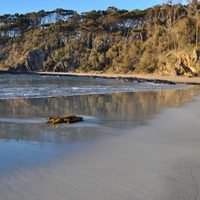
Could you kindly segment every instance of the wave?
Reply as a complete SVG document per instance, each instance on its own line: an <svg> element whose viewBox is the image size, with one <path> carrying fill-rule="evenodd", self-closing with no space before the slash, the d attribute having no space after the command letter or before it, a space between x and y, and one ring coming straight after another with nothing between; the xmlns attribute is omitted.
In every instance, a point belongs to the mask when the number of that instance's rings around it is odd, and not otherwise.
<svg viewBox="0 0 200 200"><path fill-rule="evenodd" d="M122 82L117 79L100 79L102 78L95 79L80 77L62 77L44 76L44 77L36 75L13 75L7 74L9 75L0 75L0 82L1 86L0 91L0 99L13 99L36 98L56 97L65 96L87 95L94 94L101 94L123 92L151 91L164 90L178 90L183 89L190 86L180 85L156 84L152 83L142 82L143 83L131 82L133 83Z"/></svg>

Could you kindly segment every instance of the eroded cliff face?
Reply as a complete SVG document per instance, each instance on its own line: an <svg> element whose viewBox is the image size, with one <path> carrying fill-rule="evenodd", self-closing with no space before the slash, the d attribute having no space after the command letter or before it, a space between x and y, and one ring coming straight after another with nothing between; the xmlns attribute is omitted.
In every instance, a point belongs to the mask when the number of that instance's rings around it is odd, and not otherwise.
<svg viewBox="0 0 200 200"><path fill-rule="evenodd" d="M43 67L43 63L45 59L46 55L46 53L44 51L40 50L31 50L33 51L28 51L25 55L19 62L20 63L17 63L16 69L18 70L33 71L37 70L42 71Z"/></svg>
<svg viewBox="0 0 200 200"><path fill-rule="evenodd" d="M37 70L42 71L43 69L43 62L44 62L46 58L46 54L44 51L40 50L34 50L26 52L26 54L25 55L21 55L18 50L17 51L14 47L10 52L4 64L8 66L13 66L15 67L11 67L10 70L19 71L17 72L26 71L33 71Z"/></svg>
<svg viewBox="0 0 200 200"><path fill-rule="evenodd" d="M65 58L62 59L62 60L56 63L53 69L53 72L65 72L74 71L75 69L75 64L69 60Z"/></svg>
<svg viewBox="0 0 200 200"><path fill-rule="evenodd" d="M74 61L64 58L61 59L56 62L54 60L52 66L46 66L45 62L46 62L49 55L45 51L41 50L34 50L28 51L25 55L21 55L17 50L13 49L9 54L4 64L8 66L15 66L10 68L10 70L19 72L34 71L45 71L64 72L75 71L78 66ZM164 55L159 55L159 60L156 67L155 71L152 73L165 76L185 76L189 77L200 76L200 50L194 50L189 52L182 51L169 53ZM142 73L141 71L137 73Z"/></svg>
<svg viewBox="0 0 200 200"><path fill-rule="evenodd" d="M9 55L5 63L6 65L10 65L15 67L10 67L10 71L22 72L31 71L44 71L48 70L50 71L61 72L74 71L75 65L74 63L70 62L65 58L64 58L56 63L55 61L53 68L52 66L52 69L46 69L46 65L44 68L44 63L47 59L48 54L45 51L41 50L33 50L29 51L23 56L18 53L18 51L14 50L12 50Z"/></svg>
<svg viewBox="0 0 200 200"><path fill-rule="evenodd" d="M178 52L170 54L169 54L162 60L160 60L159 65L155 71L155 72L153 73L162 75L179 76L187 76L191 77L200 75L200 50L195 50L191 52Z"/></svg>

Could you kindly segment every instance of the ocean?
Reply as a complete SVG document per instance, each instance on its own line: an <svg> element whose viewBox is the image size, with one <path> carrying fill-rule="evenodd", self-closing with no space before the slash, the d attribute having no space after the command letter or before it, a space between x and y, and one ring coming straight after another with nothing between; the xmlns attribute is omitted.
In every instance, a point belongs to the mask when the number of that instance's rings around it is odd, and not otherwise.
<svg viewBox="0 0 200 200"><path fill-rule="evenodd" d="M14 99L35 98L58 97L81 95L100 94L112 93L123 92L151 91L166 90L176 90L186 88L186 86L180 85L157 84L145 82L141 83L135 82L131 83L127 82L122 82L118 79L114 78L110 79L96 78L79 77L71 76L47 76L33 75L29 75L21 74L23 75L4 74L0 74L0 86L1 84L0 93L0 99Z"/></svg>

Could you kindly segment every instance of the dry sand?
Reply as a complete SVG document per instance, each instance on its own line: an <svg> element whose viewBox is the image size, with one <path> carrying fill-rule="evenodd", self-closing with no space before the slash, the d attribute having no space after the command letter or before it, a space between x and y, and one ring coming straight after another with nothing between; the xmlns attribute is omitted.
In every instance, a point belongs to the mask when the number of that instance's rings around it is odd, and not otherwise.
<svg viewBox="0 0 200 200"><path fill-rule="evenodd" d="M199 110L200 102L200 96L196 96L194 102L185 104L183 107L165 109L153 119L149 120L148 125L129 130L119 135L114 135L105 140L97 141L82 151L78 151L58 159L52 163L46 165L13 172L5 177L0 179L0 200L99 200L182 200L193 200L200 199L199 189L200 183L200 134L199 130L200 124L200 114Z"/></svg>

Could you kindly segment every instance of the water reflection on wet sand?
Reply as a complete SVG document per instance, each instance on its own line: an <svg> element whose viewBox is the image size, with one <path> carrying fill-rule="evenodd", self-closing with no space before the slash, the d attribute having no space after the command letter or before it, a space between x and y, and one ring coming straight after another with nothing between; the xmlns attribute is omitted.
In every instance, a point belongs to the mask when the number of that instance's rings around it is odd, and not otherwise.
<svg viewBox="0 0 200 200"><path fill-rule="evenodd" d="M52 98L24 99L0 100L0 153L0 159L1 161L0 170L2 174L6 170L29 165L39 165L49 161L58 156L87 147L91 143L103 137L111 136L117 134L123 134L123 130L132 128L147 124L149 119L166 107L177 107L184 103L192 101L191 96L195 94L195 87L194 89L176 90L148 91L129 93L101 94L77 96ZM72 114L85 116L85 122L71 125L61 124L54 126L43 123L48 116L63 116L68 114Z"/></svg>

